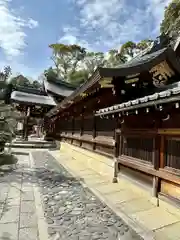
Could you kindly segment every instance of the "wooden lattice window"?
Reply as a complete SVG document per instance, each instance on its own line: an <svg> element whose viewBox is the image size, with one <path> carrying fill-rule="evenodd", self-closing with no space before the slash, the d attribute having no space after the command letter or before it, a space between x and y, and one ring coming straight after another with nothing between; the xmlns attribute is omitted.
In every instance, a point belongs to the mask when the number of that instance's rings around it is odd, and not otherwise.
<svg viewBox="0 0 180 240"><path fill-rule="evenodd" d="M168 167L176 169L180 169L180 138L168 138L166 139L165 140L165 166Z"/></svg>
<svg viewBox="0 0 180 240"><path fill-rule="evenodd" d="M83 122L83 134L85 134L92 135L93 131L94 123L93 115L92 117L84 119Z"/></svg>
<svg viewBox="0 0 180 240"><path fill-rule="evenodd" d="M154 148L154 141L153 137L145 138L141 136L137 137L138 136L127 136L123 137L123 155L125 155L134 158L146 161L147 162L152 163L152 160Z"/></svg>
<svg viewBox="0 0 180 240"><path fill-rule="evenodd" d="M102 136L109 136L114 137L115 130L116 126L116 122L115 118L101 118L97 117L96 120L96 127L97 135Z"/></svg>
<svg viewBox="0 0 180 240"><path fill-rule="evenodd" d="M82 121L81 119L75 119L74 122L74 133L79 133L80 134L81 127Z"/></svg>

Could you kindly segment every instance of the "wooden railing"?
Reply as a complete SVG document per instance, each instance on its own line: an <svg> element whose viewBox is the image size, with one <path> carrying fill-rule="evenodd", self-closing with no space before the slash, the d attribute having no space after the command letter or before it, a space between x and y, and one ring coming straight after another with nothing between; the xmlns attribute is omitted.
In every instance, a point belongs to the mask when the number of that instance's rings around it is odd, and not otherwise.
<svg viewBox="0 0 180 240"><path fill-rule="evenodd" d="M92 117L75 119L64 123L64 131L62 128L61 135L62 139L72 144L101 153L105 154L110 157L118 159L118 163L122 166L135 171L152 177L153 181L153 195L156 196L160 193L167 195L173 192L174 197L179 199L180 195L177 190L175 195L173 191L174 185L180 186L180 131L173 129L127 129L122 127L118 129L115 119L98 119L93 116Z"/></svg>

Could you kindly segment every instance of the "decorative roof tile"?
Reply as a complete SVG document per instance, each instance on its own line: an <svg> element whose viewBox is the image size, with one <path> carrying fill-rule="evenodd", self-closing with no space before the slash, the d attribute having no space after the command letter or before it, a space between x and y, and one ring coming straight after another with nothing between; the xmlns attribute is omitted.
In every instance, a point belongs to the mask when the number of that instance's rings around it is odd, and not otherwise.
<svg viewBox="0 0 180 240"><path fill-rule="evenodd" d="M101 109L95 113L98 114L106 112L106 113L110 111L110 112L114 110L119 110L133 106L134 108L137 105L150 102L156 100L164 98L171 97L172 95L176 95L180 94L180 86L177 87L157 93L147 96L133 100L123 103L109 107L104 109Z"/></svg>

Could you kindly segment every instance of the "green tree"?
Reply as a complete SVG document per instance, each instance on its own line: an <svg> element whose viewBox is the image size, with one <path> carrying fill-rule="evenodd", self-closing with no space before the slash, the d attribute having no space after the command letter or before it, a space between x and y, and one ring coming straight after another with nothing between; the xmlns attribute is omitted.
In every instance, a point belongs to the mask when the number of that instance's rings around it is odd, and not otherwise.
<svg viewBox="0 0 180 240"><path fill-rule="evenodd" d="M149 39L144 39L146 40L143 40L137 43L135 43L131 41L129 41L122 45L120 49L120 53L119 54L124 57L126 57L126 61L128 58L132 58L134 57L140 52L143 50L144 50L150 46L153 41Z"/></svg>
<svg viewBox="0 0 180 240"><path fill-rule="evenodd" d="M81 69L83 70L76 71L72 73L69 74L69 80L74 86L78 86L85 82L88 78L89 74L89 71L85 69Z"/></svg>
<svg viewBox="0 0 180 240"><path fill-rule="evenodd" d="M136 48L136 43L132 42L133 41L129 41L125 43L121 46L120 51L120 55L127 57L132 57L130 58L134 57Z"/></svg>
<svg viewBox="0 0 180 240"><path fill-rule="evenodd" d="M179 32L180 28L180 1L178 0L173 0L165 9L164 13L164 17L162 22L160 26L160 30L161 34L167 34L171 35L176 34Z"/></svg>
<svg viewBox="0 0 180 240"><path fill-rule="evenodd" d="M106 61L105 58L104 53L100 52L87 52L84 58L84 61L83 62L85 70L83 71L84 73L87 72L91 75L92 73L93 75L93 73L97 67L102 67L104 66Z"/></svg>
<svg viewBox="0 0 180 240"><path fill-rule="evenodd" d="M33 87L31 88L39 89L43 86L42 85L39 81L35 80L34 80L31 85Z"/></svg>
<svg viewBox="0 0 180 240"><path fill-rule="evenodd" d="M68 77L69 73L74 73L78 67L79 62L83 60L86 54L86 53L85 49L80 46L76 45L67 45L59 43L55 43L48 46L52 49L52 56L51 58L55 64L56 70L58 77L60 77L68 81Z"/></svg>
<svg viewBox="0 0 180 240"><path fill-rule="evenodd" d="M144 39L146 40L143 40L136 44L136 45L137 50L141 50L139 51L144 50L147 48L152 44L153 40L148 39Z"/></svg>
<svg viewBox="0 0 180 240"><path fill-rule="evenodd" d="M54 69L51 67L46 70L44 72L45 77L49 79L58 79L58 75L56 71L56 69Z"/></svg>
<svg viewBox="0 0 180 240"><path fill-rule="evenodd" d="M3 71L4 73L4 75L6 80L11 76L12 72L11 67L9 66L5 66Z"/></svg>
<svg viewBox="0 0 180 240"><path fill-rule="evenodd" d="M12 85L16 87L18 85L24 87L30 87L31 86L31 82L28 80L30 79L28 79L21 74L15 77L11 78L11 81Z"/></svg>
<svg viewBox="0 0 180 240"><path fill-rule="evenodd" d="M121 64L125 63L127 60L126 56L125 56L120 53L119 52L117 49L113 49L108 52L108 57L105 64L106 67L116 67L120 65Z"/></svg>
<svg viewBox="0 0 180 240"><path fill-rule="evenodd" d="M3 90L1 89L4 89L8 83L8 81L7 81L11 74L11 67L9 66L5 66L1 72L0 70L0 96L1 94L0 98L3 96L1 95Z"/></svg>

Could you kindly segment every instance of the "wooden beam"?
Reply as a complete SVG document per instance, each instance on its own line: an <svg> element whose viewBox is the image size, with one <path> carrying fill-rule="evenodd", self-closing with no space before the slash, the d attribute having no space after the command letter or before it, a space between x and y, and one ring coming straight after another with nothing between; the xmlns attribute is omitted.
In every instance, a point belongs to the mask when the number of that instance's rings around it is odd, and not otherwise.
<svg viewBox="0 0 180 240"><path fill-rule="evenodd" d="M180 129L178 128L170 128L168 129L158 129L158 134L165 135L180 135Z"/></svg>
<svg viewBox="0 0 180 240"><path fill-rule="evenodd" d="M161 136L160 141L160 165L159 163L160 168L164 168L165 166L164 160L165 146L165 137L163 136Z"/></svg>

